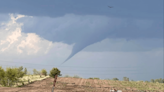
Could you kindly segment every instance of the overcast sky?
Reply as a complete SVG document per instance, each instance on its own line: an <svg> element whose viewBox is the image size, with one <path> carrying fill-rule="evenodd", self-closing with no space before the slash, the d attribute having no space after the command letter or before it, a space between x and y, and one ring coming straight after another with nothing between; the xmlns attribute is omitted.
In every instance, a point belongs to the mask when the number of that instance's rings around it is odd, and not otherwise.
<svg viewBox="0 0 164 92"><path fill-rule="evenodd" d="M163 4L163 0L92 0L23 0L25 1L19 0L1 0L0 3L0 65L4 68L8 67L21 66L27 67L28 70L32 72L33 68L40 70L44 68L48 71L55 67L59 68L63 76L67 74L72 76L74 75L78 75L84 78L97 77L103 79L110 78L108 79L117 78L120 80L127 76L130 80L144 80L144 81L152 79L163 78L163 50ZM108 6L112 6L114 8L109 8Z"/></svg>

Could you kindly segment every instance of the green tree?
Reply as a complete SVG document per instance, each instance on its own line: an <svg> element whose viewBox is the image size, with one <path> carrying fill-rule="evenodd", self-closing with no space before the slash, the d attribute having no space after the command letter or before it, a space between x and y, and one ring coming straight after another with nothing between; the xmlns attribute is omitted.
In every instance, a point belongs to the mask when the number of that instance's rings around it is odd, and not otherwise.
<svg viewBox="0 0 164 92"><path fill-rule="evenodd" d="M5 73L4 69L0 66L0 80L4 78L5 77Z"/></svg>
<svg viewBox="0 0 164 92"><path fill-rule="evenodd" d="M12 85L16 82L20 80L18 79L21 78L24 76L24 72L22 71L23 69L23 67L15 68L10 68L10 67L5 69L7 70L5 72L0 66L0 76L1 82L0 80L1 85L6 86L8 86L8 82L10 87Z"/></svg>
<svg viewBox="0 0 164 92"><path fill-rule="evenodd" d="M159 79L155 79L155 83L159 82Z"/></svg>
<svg viewBox="0 0 164 92"><path fill-rule="evenodd" d="M17 81L21 76L22 78L22 76L19 71L18 68L6 68L4 80L3 81L3 85L6 86L8 85L7 83L9 82L9 87L10 86L13 85L15 81Z"/></svg>
<svg viewBox="0 0 164 92"><path fill-rule="evenodd" d="M44 69L42 69L41 73L46 76L47 76L47 71Z"/></svg>
<svg viewBox="0 0 164 92"><path fill-rule="evenodd" d="M123 77L124 82L125 81L129 81L129 78L125 77Z"/></svg>
<svg viewBox="0 0 164 92"><path fill-rule="evenodd" d="M53 68L50 72L49 76L55 78L55 75L61 76L60 72L62 72L57 68Z"/></svg>
<svg viewBox="0 0 164 92"><path fill-rule="evenodd" d="M18 78L22 78L25 74L23 71L23 67L22 66L18 68L14 68L16 71L17 69L17 76Z"/></svg>
<svg viewBox="0 0 164 92"><path fill-rule="evenodd" d="M94 79L95 79L99 80L100 78L95 77Z"/></svg>
<svg viewBox="0 0 164 92"><path fill-rule="evenodd" d="M24 72L27 76L27 68L26 69L25 67Z"/></svg>
<svg viewBox="0 0 164 92"><path fill-rule="evenodd" d="M150 79L152 80L150 81L154 83L155 82L154 79Z"/></svg>
<svg viewBox="0 0 164 92"><path fill-rule="evenodd" d="M113 80L120 80L117 78L113 78Z"/></svg>
<svg viewBox="0 0 164 92"><path fill-rule="evenodd" d="M18 71L23 71L23 66L20 66L18 69Z"/></svg>
<svg viewBox="0 0 164 92"><path fill-rule="evenodd" d="M161 77L159 80L159 83L162 83L163 81Z"/></svg>
<svg viewBox="0 0 164 92"><path fill-rule="evenodd" d="M33 69L33 74L36 75L38 74L38 71L35 69Z"/></svg>
<svg viewBox="0 0 164 92"><path fill-rule="evenodd" d="M3 84L5 76L5 72L3 68L1 66L0 68L0 84L3 85L4 83Z"/></svg>

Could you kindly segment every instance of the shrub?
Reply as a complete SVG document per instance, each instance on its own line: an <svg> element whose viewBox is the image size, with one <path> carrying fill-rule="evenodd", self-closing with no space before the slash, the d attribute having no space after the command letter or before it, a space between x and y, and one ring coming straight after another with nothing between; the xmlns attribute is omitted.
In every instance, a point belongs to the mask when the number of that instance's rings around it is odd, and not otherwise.
<svg viewBox="0 0 164 92"><path fill-rule="evenodd" d="M17 71L17 78L22 78L25 74L23 71L23 67L22 66L18 68L12 68Z"/></svg>
<svg viewBox="0 0 164 92"><path fill-rule="evenodd" d="M47 71L44 69L42 69L41 73L46 76L47 76Z"/></svg>
<svg viewBox="0 0 164 92"><path fill-rule="evenodd" d="M70 77L72 76L66 75L63 77Z"/></svg>
<svg viewBox="0 0 164 92"><path fill-rule="evenodd" d="M76 75L74 75L73 78L80 78L80 76Z"/></svg>
<svg viewBox="0 0 164 92"><path fill-rule="evenodd" d="M9 81L9 85L15 84L13 83L18 80L19 77L21 77L19 71L18 73L18 69L16 68L11 69L13 68L6 68L5 74L4 77L1 82L3 86L7 86L8 85L8 81Z"/></svg>
<svg viewBox="0 0 164 92"><path fill-rule="evenodd" d="M27 75L27 68L25 68L24 71L25 75Z"/></svg>
<svg viewBox="0 0 164 92"><path fill-rule="evenodd" d="M4 78L5 72L3 68L1 66L0 68L0 79Z"/></svg>
<svg viewBox="0 0 164 92"><path fill-rule="evenodd" d="M3 68L1 66L0 69L0 84L3 85L4 85L3 81L5 77L5 72Z"/></svg>
<svg viewBox="0 0 164 92"><path fill-rule="evenodd" d="M122 79L125 81L129 81L129 78L125 77Z"/></svg>
<svg viewBox="0 0 164 92"><path fill-rule="evenodd" d="M10 87L12 85L13 85L15 81L18 81L20 77L21 79L23 77L25 73L22 71L23 69L22 65L21 67L17 68L6 68L6 71L4 71L0 66L0 82L2 86L8 86L8 82Z"/></svg>
<svg viewBox="0 0 164 92"><path fill-rule="evenodd" d="M113 80L120 80L117 78L113 78Z"/></svg>
<svg viewBox="0 0 164 92"><path fill-rule="evenodd" d="M89 77L91 78L87 78L90 79L95 79L93 78Z"/></svg>
<svg viewBox="0 0 164 92"><path fill-rule="evenodd" d="M35 69L33 69L33 75L38 75L38 71Z"/></svg>
<svg viewBox="0 0 164 92"><path fill-rule="evenodd" d="M101 79L96 77L93 79L99 79L97 80Z"/></svg>

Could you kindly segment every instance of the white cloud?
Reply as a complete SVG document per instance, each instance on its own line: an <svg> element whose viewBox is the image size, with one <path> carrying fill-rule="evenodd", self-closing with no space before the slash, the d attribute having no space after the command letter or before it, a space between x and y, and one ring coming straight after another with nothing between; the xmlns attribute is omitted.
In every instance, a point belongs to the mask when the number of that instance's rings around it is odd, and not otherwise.
<svg viewBox="0 0 164 92"><path fill-rule="evenodd" d="M16 15L10 14L11 20L10 20L7 22L3 22L1 23L0 32L0 55L4 57L0 59L5 59L6 57L15 58L29 58L31 55L31 57L36 56L48 54L49 52L52 48L55 49L56 52L55 52L59 57L63 55L59 54L59 52L65 48L68 49L69 45L58 42L53 43L50 41L44 39L38 36L37 34L33 33L23 33L22 30L23 23L18 23L17 21L19 18L28 17L30 16L20 15ZM15 16L17 17L14 17Z"/></svg>

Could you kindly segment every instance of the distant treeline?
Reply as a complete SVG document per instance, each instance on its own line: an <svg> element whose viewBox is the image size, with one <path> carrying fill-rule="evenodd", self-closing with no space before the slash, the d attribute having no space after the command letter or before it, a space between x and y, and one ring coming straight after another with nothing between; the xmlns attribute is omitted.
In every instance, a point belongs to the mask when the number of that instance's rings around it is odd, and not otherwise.
<svg viewBox="0 0 164 92"><path fill-rule="evenodd" d="M160 78L158 79L151 79L150 81L146 81L145 82L149 82L158 83L156 82L160 83L164 83L164 79ZM82 78L80 76L76 75L72 76L66 75L63 77L67 77L78 78ZM129 78L127 77L123 77L123 81L135 81L133 80L129 80ZM114 78L112 79L105 79L108 80L120 80L118 78ZM101 78L93 77L94 78L91 77L87 79L99 79ZM143 81L141 81L143 82L145 81Z"/></svg>

